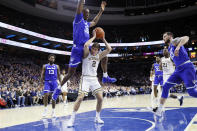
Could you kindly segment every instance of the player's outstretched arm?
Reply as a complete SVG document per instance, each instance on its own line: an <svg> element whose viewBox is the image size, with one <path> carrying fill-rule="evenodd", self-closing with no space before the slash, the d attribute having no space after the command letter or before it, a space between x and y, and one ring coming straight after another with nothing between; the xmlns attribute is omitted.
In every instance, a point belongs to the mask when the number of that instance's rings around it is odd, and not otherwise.
<svg viewBox="0 0 197 131"><path fill-rule="evenodd" d="M98 22L101 16L105 9L105 6L108 4L104 1L102 1L100 10L98 14L96 16L90 23L90 27L91 27L95 26Z"/></svg>
<svg viewBox="0 0 197 131"><path fill-rule="evenodd" d="M189 36L182 36L184 37L176 38L172 41L173 45L178 46L182 46L186 44L189 40Z"/></svg>
<svg viewBox="0 0 197 131"><path fill-rule="evenodd" d="M112 50L111 46L109 44L106 40L105 37L105 33L102 39L102 40L105 44L106 48L103 52L99 54L99 58L100 60L105 57L108 55L106 54L109 54Z"/></svg>
<svg viewBox="0 0 197 131"><path fill-rule="evenodd" d="M58 76L57 76L60 83L61 83L60 74L60 68L58 64L57 67L57 72Z"/></svg>
<svg viewBox="0 0 197 131"><path fill-rule="evenodd" d="M97 31L93 30L93 37L86 42L84 46L84 51L83 58L86 58L89 54L89 47L91 43L95 40L96 36L96 32Z"/></svg>
<svg viewBox="0 0 197 131"><path fill-rule="evenodd" d="M43 65L41 74L41 78L40 82L41 80L41 85L42 85L44 81L45 69L45 65Z"/></svg>
<svg viewBox="0 0 197 131"><path fill-rule="evenodd" d="M85 3L85 0L80 0L78 3L77 12L75 13L80 14L81 14L83 10L83 7Z"/></svg>
<svg viewBox="0 0 197 131"><path fill-rule="evenodd" d="M174 39L172 43L176 46L175 53L174 51L175 56L178 56L179 54L180 47L184 45L189 41L189 37L188 36L184 36L180 38L176 38L175 41Z"/></svg>

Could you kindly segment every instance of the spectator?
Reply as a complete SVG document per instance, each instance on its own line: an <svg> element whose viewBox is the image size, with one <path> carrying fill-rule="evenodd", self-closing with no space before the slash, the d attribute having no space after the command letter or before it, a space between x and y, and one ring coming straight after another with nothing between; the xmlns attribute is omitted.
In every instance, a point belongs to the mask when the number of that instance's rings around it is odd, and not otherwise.
<svg viewBox="0 0 197 131"><path fill-rule="evenodd" d="M21 106L25 106L25 102L24 91L22 91L21 87L17 87L16 95L17 101L17 106L20 107ZM22 100L22 104L21 102Z"/></svg>
<svg viewBox="0 0 197 131"><path fill-rule="evenodd" d="M25 101L25 105L29 105L32 106L33 104L32 96L31 95L31 88L27 88L24 93Z"/></svg>
<svg viewBox="0 0 197 131"><path fill-rule="evenodd" d="M32 88L31 95L31 96L33 100L33 105L38 104L39 97L38 99L38 97L36 88Z"/></svg>
<svg viewBox="0 0 197 131"><path fill-rule="evenodd" d="M11 88L11 93L10 91L12 102L13 100L13 105L14 103L13 107L15 107L15 105L17 102L16 97L16 93L15 88Z"/></svg>

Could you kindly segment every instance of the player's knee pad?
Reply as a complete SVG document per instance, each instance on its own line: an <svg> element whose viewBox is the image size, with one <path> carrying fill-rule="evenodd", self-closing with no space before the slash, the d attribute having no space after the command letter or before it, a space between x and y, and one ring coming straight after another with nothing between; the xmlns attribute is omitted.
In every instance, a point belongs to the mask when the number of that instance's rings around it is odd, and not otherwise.
<svg viewBox="0 0 197 131"><path fill-rule="evenodd" d="M163 87L162 92L162 96L160 97L165 98L167 98L169 93L169 89L175 85L173 84L171 84L166 82Z"/></svg>

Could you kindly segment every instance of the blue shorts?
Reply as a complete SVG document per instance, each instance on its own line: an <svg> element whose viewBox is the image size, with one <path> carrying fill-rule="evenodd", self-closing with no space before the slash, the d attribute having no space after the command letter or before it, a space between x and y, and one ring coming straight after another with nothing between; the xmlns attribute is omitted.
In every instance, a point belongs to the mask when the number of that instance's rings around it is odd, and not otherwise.
<svg viewBox="0 0 197 131"><path fill-rule="evenodd" d="M73 47L72 49L70 58L69 67L76 67L81 63L83 56L83 47Z"/></svg>
<svg viewBox="0 0 197 131"><path fill-rule="evenodd" d="M189 88L194 86L195 82L193 81L196 81L196 71L193 64L192 63L188 63L181 66L182 67L177 67L175 71L169 78L167 81L169 83L175 84L179 84L183 81L186 87L186 88L190 89Z"/></svg>
<svg viewBox="0 0 197 131"><path fill-rule="evenodd" d="M56 81L45 81L44 84L44 93L49 93L54 91L58 86L58 82Z"/></svg>
<svg viewBox="0 0 197 131"><path fill-rule="evenodd" d="M156 86L160 84L160 86L163 86L163 76L161 75L157 76L155 76L154 81L154 85L156 85Z"/></svg>
<svg viewBox="0 0 197 131"><path fill-rule="evenodd" d="M166 90L162 92L162 96L163 98L167 98L168 97L168 93L169 87L170 88L176 84L180 84L183 81L190 96L197 97L197 85L196 81L197 83L196 71L193 64L191 63L187 63L181 66L176 68L175 72L172 74L164 85L163 88L163 90Z"/></svg>

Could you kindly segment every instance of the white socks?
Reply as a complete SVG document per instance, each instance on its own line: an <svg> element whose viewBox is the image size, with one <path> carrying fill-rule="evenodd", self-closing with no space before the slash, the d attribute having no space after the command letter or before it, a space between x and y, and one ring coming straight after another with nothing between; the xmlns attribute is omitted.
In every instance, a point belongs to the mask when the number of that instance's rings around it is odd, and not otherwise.
<svg viewBox="0 0 197 131"><path fill-rule="evenodd" d="M57 85L59 86L57 88L61 90L61 85Z"/></svg>
<svg viewBox="0 0 197 131"><path fill-rule="evenodd" d="M163 104L159 104L159 107L157 107L161 110L163 108Z"/></svg>
<svg viewBox="0 0 197 131"><path fill-rule="evenodd" d="M62 102L65 104L67 103L67 96L65 96L65 101Z"/></svg>
<svg viewBox="0 0 197 131"><path fill-rule="evenodd" d="M74 120L75 118L76 112L74 110L71 116L71 119Z"/></svg>
<svg viewBox="0 0 197 131"><path fill-rule="evenodd" d="M96 112L96 117L99 118L100 118L100 112Z"/></svg>
<svg viewBox="0 0 197 131"><path fill-rule="evenodd" d="M103 77L108 77L107 71L105 74L103 71Z"/></svg>
<svg viewBox="0 0 197 131"><path fill-rule="evenodd" d="M177 96L177 99L181 99L182 96Z"/></svg>
<svg viewBox="0 0 197 131"><path fill-rule="evenodd" d="M152 99L153 103L152 101L153 106L152 104L153 108L158 107L159 104L158 100L159 102L158 98L153 97L155 98Z"/></svg>

